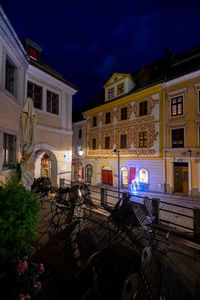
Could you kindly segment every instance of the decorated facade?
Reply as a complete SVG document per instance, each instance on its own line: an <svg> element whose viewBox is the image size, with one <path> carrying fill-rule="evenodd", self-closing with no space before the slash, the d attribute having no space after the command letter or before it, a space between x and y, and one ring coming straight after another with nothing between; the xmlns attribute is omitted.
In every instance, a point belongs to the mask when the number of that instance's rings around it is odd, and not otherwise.
<svg viewBox="0 0 200 300"><path fill-rule="evenodd" d="M84 113L86 120L86 163L90 162L93 168L92 179L92 184L109 184L114 186L118 186L118 177L121 186L129 188L137 188L141 190L153 190L162 191L163 187L162 158L162 87L160 83L142 90L133 92L133 90L136 85L134 78L129 74L121 74L115 73L104 87L105 89L105 104L99 106ZM118 159L113 149L120 150L120 179L118 176Z"/></svg>

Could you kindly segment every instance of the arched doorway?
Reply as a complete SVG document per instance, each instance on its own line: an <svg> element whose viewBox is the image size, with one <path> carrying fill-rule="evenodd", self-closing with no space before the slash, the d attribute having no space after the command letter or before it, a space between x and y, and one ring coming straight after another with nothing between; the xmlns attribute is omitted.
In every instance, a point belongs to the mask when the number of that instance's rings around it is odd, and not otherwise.
<svg viewBox="0 0 200 300"><path fill-rule="evenodd" d="M91 183L92 173L92 166L91 165L87 165L85 169L85 181L89 183Z"/></svg>
<svg viewBox="0 0 200 300"><path fill-rule="evenodd" d="M102 184L106 184L113 185L113 174L111 168L108 167L110 166L104 166L102 169L101 173L102 177Z"/></svg>
<svg viewBox="0 0 200 300"><path fill-rule="evenodd" d="M126 167L122 167L124 168L121 168L121 183L122 187L128 187L128 171Z"/></svg>
<svg viewBox="0 0 200 300"><path fill-rule="evenodd" d="M35 154L35 160L34 158L35 168L35 178L44 177L49 177L50 181L53 186L57 186L57 161L56 157L54 153L48 150L38 150Z"/></svg>

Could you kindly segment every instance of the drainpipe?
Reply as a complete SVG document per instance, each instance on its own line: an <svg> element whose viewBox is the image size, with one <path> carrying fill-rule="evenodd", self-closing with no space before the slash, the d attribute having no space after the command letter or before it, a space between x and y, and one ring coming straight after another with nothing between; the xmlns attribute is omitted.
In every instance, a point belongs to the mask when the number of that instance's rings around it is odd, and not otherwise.
<svg viewBox="0 0 200 300"><path fill-rule="evenodd" d="M166 87L164 82L163 85L163 145L165 150L166 146L166 131L165 126L166 128L165 120L166 120L165 116L166 104L165 106L166 96L165 98L166 91ZM166 149L164 152L165 157L164 155L164 192L166 195L166 188L167 174L166 157Z"/></svg>

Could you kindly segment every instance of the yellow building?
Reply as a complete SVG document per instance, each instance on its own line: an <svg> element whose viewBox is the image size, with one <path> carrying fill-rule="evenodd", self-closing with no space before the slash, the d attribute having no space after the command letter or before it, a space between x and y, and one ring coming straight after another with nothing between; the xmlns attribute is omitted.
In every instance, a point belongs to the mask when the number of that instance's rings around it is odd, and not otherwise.
<svg viewBox="0 0 200 300"><path fill-rule="evenodd" d="M92 184L106 184L118 186L118 174L119 172L120 186L127 188L136 188L139 190L144 190L163 191L163 182L162 139L162 87L161 83L151 82L148 68L139 71L135 77L129 74L114 73L105 85L105 102L104 104L84 112L87 122L86 133L85 164L92 166ZM113 149L120 150L120 170L118 170L118 158ZM143 81L144 77L140 74L146 75L147 80Z"/></svg>
<svg viewBox="0 0 200 300"><path fill-rule="evenodd" d="M165 190L168 193L178 193L195 196L200 195L200 111L200 71L199 62L200 48L196 47L179 55L175 56L169 70L168 79L163 85L163 95L164 103L163 107L164 117L164 140L163 149L164 171L164 179L166 183Z"/></svg>

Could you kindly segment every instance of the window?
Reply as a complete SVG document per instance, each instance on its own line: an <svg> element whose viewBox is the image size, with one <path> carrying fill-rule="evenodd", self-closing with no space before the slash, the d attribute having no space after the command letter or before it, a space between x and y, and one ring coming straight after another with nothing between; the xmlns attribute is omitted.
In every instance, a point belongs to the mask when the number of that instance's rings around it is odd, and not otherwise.
<svg viewBox="0 0 200 300"><path fill-rule="evenodd" d="M108 98L110 98L114 97L114 88L112 88L108 90Z"/></svg>
<svg viewBox="0 0 200 300"><path fill-rule="evenodd" d="M82 129L79 129L79 135L78 136L80 140L82 137Z"/></svg>
<svg viewBox="0 0 200 300"><path fill-rule="evenodd" d="M128 184L128 172L127 168L123 167L121 170L121 178L122 186L127 186Z"/></svg>
<svg viewBox="0 0 200 300"><path fill-rule="evenodd" d="M4 133L3 140L3 163L4 167L11 167L9 166L15 164L15 147L15 143L16 137L12 135Z"/></svg>
<svg viewBox="0 0 200 300"><path fill-rule="evenodd" d="M30 58L35 59L33 60L38 60L38 52L35 48L31 47L29 47L29 54Z"/></svg>
<svg viewBox="0 0 200 300"><path fill-rule="evenodd" d="M120 148L126 148L127 146L127 136L125 135L121 135L120 138Z"/></svg>
<svg viewBox="0 0 200 300"><path fill-rule="evenodd" d="M59 112L59 106L58 108L59 103L59 101L58 103L59 99L58 94L52 93L54 92L47 91L47 112L53 113L54 114L58 114Z"/></svg>
<svg viewBox="0 0 200 300"><path fill-rule="evenodd" d="M34 107L38 109L42 109L42 87L39 86L35 84L28 81L27 88L27 97L29 97L33 99Z"/></svg>
<svg viewBox="0 0 200 300"><path fill-rule="evenodd" d="M148 147L148 141L147 132L139 132L139 148Z"/></svg>
<svg viewBox="0 0 200 300"><path fill-rule="evenodd" d="M108 124L110 123L110 112L107 112L105 115L105 123Z"/></svg>
<svg viewBox="0 0 200 300"><path fill-rule="evenodd" d="M92 139L92 149L95 150L96 150L96 139L94 139L96 138Z"/></svg>
<svg viewBox="0 0 200 300"><path fill-rule="evenodd" d="M139 174L139 182L142 183L148 184L148 171L145 169L140 169Z"/></svg>
<svg viewBox="0 0 200 300"><path fill-rule="evenodd" d="M181 129L172 129L172 148L183 148L184 146L184 128L179 128Z"/></svg>
<svg viewBox="0 0 200 300"><path fill-rule="evenodd" d="M140 102L139 105L139 114L140 116L147 115L147 101L142 101L144 102Z"/></svg>
<svg viewBox="0 0 200 300"><path fill-rule="evenodd" d="M110 137L105 137L105 149L110 149Z"/></svg>
<svg viewBox="0 0 200 300"><path fill-rule="evenodd" d="M171 98L171 116L173 116L182 115L183 113L183 96L179 96L177 97Z"/></svg>
<svg viewBox="0 0 200 300"><path fill-rule="evenodd" d="M92 126L95 127L97 126L97 117L95 116L93 117Z"/></svg>
<svg viewBox="0 0 200 300"><path fill-rule="evenodd" d="M123 107L125 108L121 108L121 120L127 120L127 107Z"/></svg>
<svg viewBox="0 0 200 300"><path fill-rule="evenodd" d="M17 68L7 56L6 58L6 62L5 79L5 89L10 92L13 96L17 97L18 89L18 72Z"/></svg>
<svg viewBox="0 0 200 300"><path fill-rule="evenodd" d="M124 83L120 84L119 84L117 88L117 91L118 95L125 93L124 92Z"/></svg>

